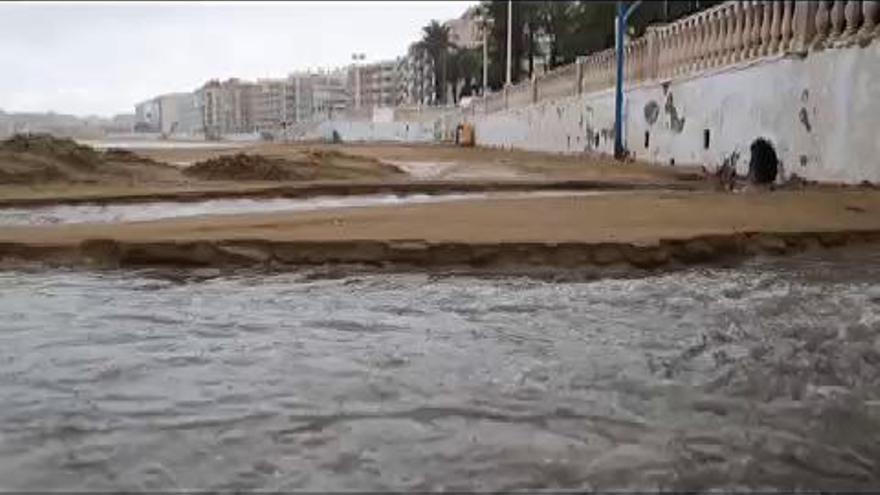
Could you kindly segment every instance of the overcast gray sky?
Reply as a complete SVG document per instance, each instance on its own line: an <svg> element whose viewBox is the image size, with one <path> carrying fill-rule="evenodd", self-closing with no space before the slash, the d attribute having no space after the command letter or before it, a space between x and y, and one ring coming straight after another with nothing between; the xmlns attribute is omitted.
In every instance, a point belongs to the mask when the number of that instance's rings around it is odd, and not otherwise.
<svg viewBox="0 0 880 495"><path fill-rule="evenodd" d="M409 43L418 39L421 27L432 19L443 20L459 16L475 1L291 2L38 2L0 2L0 109L7 111L55 111L61 113L108 115L133 112L134 103L161 93L193 90L209 78L281 77L295 70L346 65L354 51L366 53L368 62L403 55Z"/></svg>

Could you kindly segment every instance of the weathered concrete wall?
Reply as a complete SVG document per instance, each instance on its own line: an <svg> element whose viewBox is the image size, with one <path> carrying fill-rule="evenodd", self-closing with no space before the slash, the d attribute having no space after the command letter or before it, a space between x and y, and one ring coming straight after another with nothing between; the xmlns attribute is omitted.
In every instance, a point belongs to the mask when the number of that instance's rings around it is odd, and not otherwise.
<svg viewBox="0 0 880 495"><path fill-rule="evenodd" d="M403 122L433 122L451 112L457 110L452 106L444 106L440 107L426 106L420 107L398 107L394 108L394 121Z"/></svg>
<svg viewBox="0 0 880 495"><path fill-rule="evenodd" d="M590 151L611 153L613 149L613 94L610 90L592 94L539 102L533 105L485 115L478 115L472 119L475 124L475 137L477 145L550 152L575 152Z"/></svg>
<svg viewBox="0 0 880 495"><path fill-rule="evenodd" d="M318 139L331 140L335 130L339 135L342 141L387 141L410 142L429 142L435 140L435 123L407 122L370 122L334 120L323 122L313 131L304 136L305 139Z"/></svg>
<svg viewBox="0 0 880 495"><path fill-rule="evenodd" d="M875 42L867 46L811 52L807 58L791 57L764 59L745 65L731 66L686 78L648 83L627 89L625 104L625 140L627 147L637 158L662 164L700 164L713 169L732 157L740 173L747 172L751 142L762 136L773 144L782 163L785 178L793 174L812 180L853 183L864 181L880 182L880 43ZM595 151L609 153L613 151L613 90L545 101L522 108L475 116L476 140L479 145L559 152Z"/></svg>
<svg viewBox="0 0 880 495"><path fill-rule="evenodd" d="M375 123L385 123L394 121L394 109L391 107L377 107L373 109L372 122Z"/></svg>

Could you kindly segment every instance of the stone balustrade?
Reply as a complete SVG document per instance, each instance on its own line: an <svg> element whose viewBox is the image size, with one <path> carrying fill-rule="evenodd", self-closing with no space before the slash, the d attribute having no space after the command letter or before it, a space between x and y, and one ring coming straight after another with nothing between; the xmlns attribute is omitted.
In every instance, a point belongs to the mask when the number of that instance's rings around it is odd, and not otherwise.
<svg viewBox="0 0 880 495"><path fill-rule="evenodd" d="M505 96L502 91L486 95L482 100L482 106L479 102L474 105L476 107L483 106L483 111L486 113L491 113L503 110L506 108L505 101Z"/></svg>
<svg viewBox="0 0 880 495"><path fill-rule="evenodd" d="M515 85L505 88L504 92L506 95L506 106L509 108L514 107L521 107L535 102L533 91L534 85L529 82L525 82L520 84Z"/></svg>
<svg viewBox="0 0 880 495"><path fill-rule="evenodd" d="M562 97L574 95L578 93L577 82L577 64L571 64L559 67L554 70L541 75L536 76L534 83L534 92L536 100Z"/></svg>
<svg viewBox="0 0 880 495"><path fill-rule="evenodd" d="M729 1L668 24L649 26L644 36L626 42L624 48L624 80L627 86L645 81L690 76L703 71L764 58L789 54L806 56L812 51L867 44L880 36L880 0L808 1L784 0L744 0ZM608 49L579 59L576 63L524 82L493 95L488 95L478 107L489 112L535 102L539 100L607 89L615 85L616 51Z"/></svg>
<svg viewBox="0 0 880 495"><path fill-rule="evenodd" d="M584 59L587 68L587 82L585 86L585 91L597 91L609 87L613 85L615 74L615 56L613 48L596 53Z"/></svg>

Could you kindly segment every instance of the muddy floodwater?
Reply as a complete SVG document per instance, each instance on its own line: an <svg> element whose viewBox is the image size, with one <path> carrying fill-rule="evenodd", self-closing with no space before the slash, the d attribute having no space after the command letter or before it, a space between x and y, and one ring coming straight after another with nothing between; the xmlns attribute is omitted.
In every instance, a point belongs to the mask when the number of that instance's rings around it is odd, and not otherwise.
<svg viewBox="0 0 880 495"><path fill-rule="evenodd" d="M643 278L569 282L513 277L484 278L420 274L239 273L131 271L6 270L0 275L0 488L40 490L159 489L376 490L488 490L543 488L600 489L877 489L880 475L880 253L845 250L770 260L753 260L735 268L700 268Z"/></svg>
<svg viewBox="0 0 880 495"><path fill-rule="evenodd" d="M401 195L386 194L382 195L341 196L332 197L248 199L249 198L222 199L188 202L165 201L144 203L59 205L24 208L0 208L0 225L18 226L29 225L82 223L105 223L153 220L182 217L217 214L260 213L286 211L305 211L321 209L419 203L486 198L487 194L478 193L429 195L425 194Z"/></svg>
<svg viewBox="0 0 880 495"><path fill-rule="evenodd" d="M111 148L120 149L150 150L153 149L226 149L242 147L253 144L253 142L232 142L228 141L220 142L190 141L183 141L139 139L126 140L77 140L82 144L94 147L98 149L107 149Z"/></svg>
<svg viewBox="0 0 880 495"><path fill-rule="evenodd" d="M122 204L85 204L0 208L0 226L18 226L60 224L129 222L194 216L247 213L289 212L355 207L384 206L496 198L527 198L565 196L582 196L608 194L608 191L541 191L520 193L459 193L437 194L386 194L312 197L304 198L228 198L189 202L162 201Z"/></svg>

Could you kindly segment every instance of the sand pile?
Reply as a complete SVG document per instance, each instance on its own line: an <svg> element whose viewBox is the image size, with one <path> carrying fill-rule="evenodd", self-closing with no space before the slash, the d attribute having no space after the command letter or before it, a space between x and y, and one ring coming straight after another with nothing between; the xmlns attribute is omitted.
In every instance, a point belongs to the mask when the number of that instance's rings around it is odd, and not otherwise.
<svg viewBox="0 0 880 495"><path fill-rule="evenodd" d="M225 155L195 163L183 171L185 175L204 180L272 181L350 179L391 176L402 173L398 168L374 159L345 154L335 150L306 150L296 156L287 158L269 157L264 155L240 153L232 155Z"/></svg>
<svg viewBox="0 0 880 495"><path fill-rule="evenodd" d="M314 165L326 168L347 169L360 171L366 174L375 174L380 176L389 175L404 174L405 172L397 166L387 163L375 158L364 156L346 153L339 150L329 149L308 149L303 152L305 160Z"/></svg>
<svg viewBox="0 0 880 495"><path fill-rule="evenodd" d="M103 161L101 153L91 147L80 144L69 138L61 138L46 134L17 134L0 143L0 152L13 153L21 153L52 158L74 166L90 169L97 167Z"/></svg>
<svg viewBox="0 0 880 495"><path fill-rule="evenodd" d="M109 162L120 163L147 164L163 166L168 165L156 161L150 158L142 156L129 150L117 148L108 148L102 155L104 159Z"/></svg>
<svg viewBox="0 0 880 495"><path fill-rule="evenodd" d="M72 139L55 137L47 134L18 134L10 138L0 142L0 184L35 184L57 182L75 183L80 182L95 183L110 182L122 180L130 182L168 174L169 166L138 155L130 151L114 149L103 152L78 143Z"/></svg>
<svg viewBox="0 0 880 495"><path fill-rule="evenodd" d="M198 162L185 169L183 174L205 180L251 180L264 181L301 180L306 178L306 174L299 170L297 166L285 160L269 158L254 154L237 153L233 155L225 155Z"/></svg>
<svg viewBox="0 0 880 495"><path fill-rule="evenodd" d="M74 177L94 174L103 161L100 153L90 147L81 145L68 138L59 138L42 134L26 135L19 134L0 142L0 183L28 184L33 183L70 180Z"/></svg>

